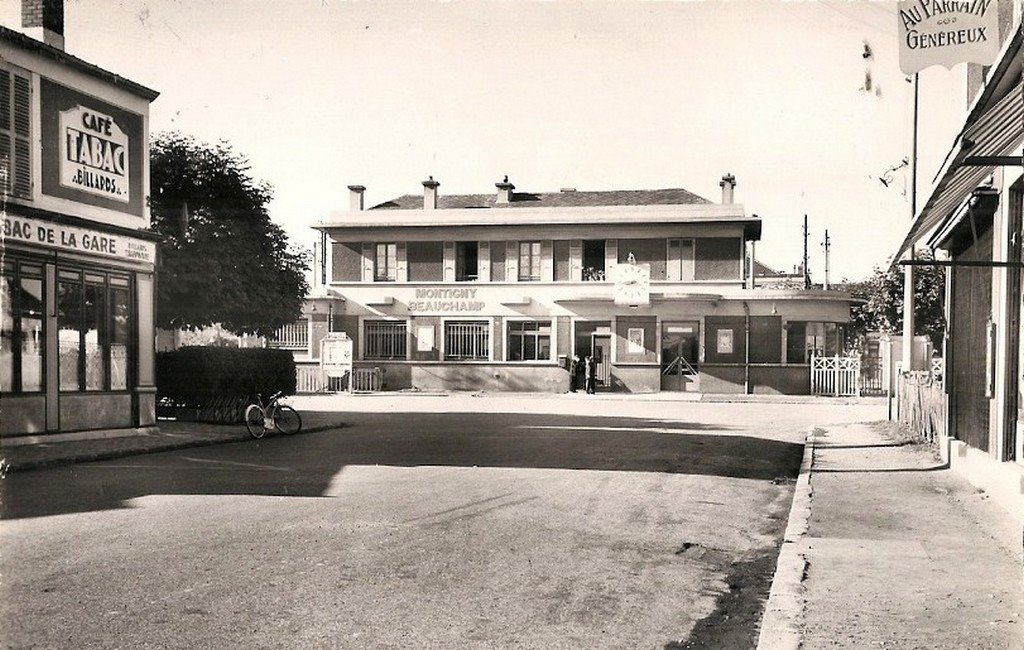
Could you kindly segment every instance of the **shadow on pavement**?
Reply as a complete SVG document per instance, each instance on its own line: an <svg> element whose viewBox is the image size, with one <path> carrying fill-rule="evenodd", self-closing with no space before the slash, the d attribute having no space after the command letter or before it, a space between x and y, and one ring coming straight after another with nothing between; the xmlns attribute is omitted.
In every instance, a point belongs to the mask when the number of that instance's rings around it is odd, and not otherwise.
<svg viewBox="0 0 1024 650"><path fill-rule="evenodd" d="M803 454L803 445L751 436L725 433L723 427L661 419L539 414L434 414L398 412L386 414L350 413L346 428L143 455L8 475L2 482L1 518L11 519L131 507L125 502L146 495L245 495L323 497L334 478L344 467L356 465L481 467L650 472L707 475L769 481L797 475Z"/></svg>

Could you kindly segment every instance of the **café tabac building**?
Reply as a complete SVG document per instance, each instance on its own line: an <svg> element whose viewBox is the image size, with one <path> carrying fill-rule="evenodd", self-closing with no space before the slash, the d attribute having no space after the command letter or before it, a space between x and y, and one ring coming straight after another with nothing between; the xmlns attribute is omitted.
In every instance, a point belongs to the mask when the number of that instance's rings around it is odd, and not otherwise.
<svg viewBox="0 0 1024 650"><path fill-rule="evenodd" d="M625 392L696 391L711 393L809 393L811 355L839 354L851 303L847 294L809 290L755 288L751 261L762 230L761 219L733 201L735 178L728 174L721 179L722 199L718 204L681 188L651 190L522 192L505 177L491 193L444 196L433 178L423 181L423 194L404 195L364 210L364 186L349 186L349 210L335 213L318 224L326 249L315 293L308 299L305 319L292 328L298 365L317 365L321 337L328 332L351 339L355 367L381 369L387 389L531 391L560 392L569 389L568 359L593 356L598 390Z"/></svg>
<svg viewBox="0 0 1024 650"><path fill-rule="evenodd" d="M0 434L8 436L147 427L155 424L154 349L154 277L157 238L149 229L148 114L156 92L70 55L63 50L63 10L59 3L26 0L21 7L25 34L0 26L0 187L2 191L2 251L0 378L1 407Z"/></svg>

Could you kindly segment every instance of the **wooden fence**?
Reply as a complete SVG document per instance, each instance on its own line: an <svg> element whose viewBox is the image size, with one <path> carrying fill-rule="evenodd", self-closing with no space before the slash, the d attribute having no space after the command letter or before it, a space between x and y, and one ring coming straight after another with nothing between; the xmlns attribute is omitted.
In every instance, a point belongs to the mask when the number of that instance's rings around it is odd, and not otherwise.
<svg viewBox="0 0 1024 650"><path fill-rule="evenodd" d="M860 359L856 357L844 357L840 356L828 357L816 357L812 357L811 368L811 394L816 395L841 396L860 396Z"/></svg>
<svg viewBox="0 0 1024 650"><path fill-rule="evenodd" d="M898 412L898 420L908 425L912 431L934 441L939 434L945 433L946 411L946 403L941 374L929 371L915 371L901 374L897 380Z"/></svg>

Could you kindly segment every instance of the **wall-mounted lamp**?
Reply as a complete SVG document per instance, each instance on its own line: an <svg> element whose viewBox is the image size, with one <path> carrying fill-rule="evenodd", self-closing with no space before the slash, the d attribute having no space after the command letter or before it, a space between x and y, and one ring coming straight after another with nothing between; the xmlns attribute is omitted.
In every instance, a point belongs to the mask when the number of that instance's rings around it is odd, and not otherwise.
<svg viewBox="0 0 1024 650"><path fill-rule="evenodd" d="M771 313L773 315L777 315L778 313L778 311L775 303L772 304Z"/></svg>

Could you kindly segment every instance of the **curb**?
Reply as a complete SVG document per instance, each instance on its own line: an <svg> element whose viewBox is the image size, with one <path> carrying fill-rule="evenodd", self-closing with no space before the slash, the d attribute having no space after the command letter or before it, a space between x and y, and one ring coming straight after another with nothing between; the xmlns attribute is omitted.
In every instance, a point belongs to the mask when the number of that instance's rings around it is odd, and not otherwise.
<svg viewBox="0 0 1024 650"><path fill-rule="evenodd" d="M801 644L801 632L803 613L805 604L803 583L808 564L802 542L807 531L811 508L812 491L810 480L815 448L814 437L817 429L813 429L806 434L803 456L785 532L763 617L757 646L757 650L797 650Z"/></svg>
<svg viewBox="0 0 1024 650"><path fill-rule="evenodd" d="M0 459L0 464L6 472L20 472L64 466L78 463L108 460L192 448L196 448L252 440L248 432L219 438L198 438L189 440L161 443L149 447L141 448L119 449L95 452L84 452L70 456L18 462L12 462L6 459ZM320 432L345 427L345 422L302 429L297 435Z"/></svg>

